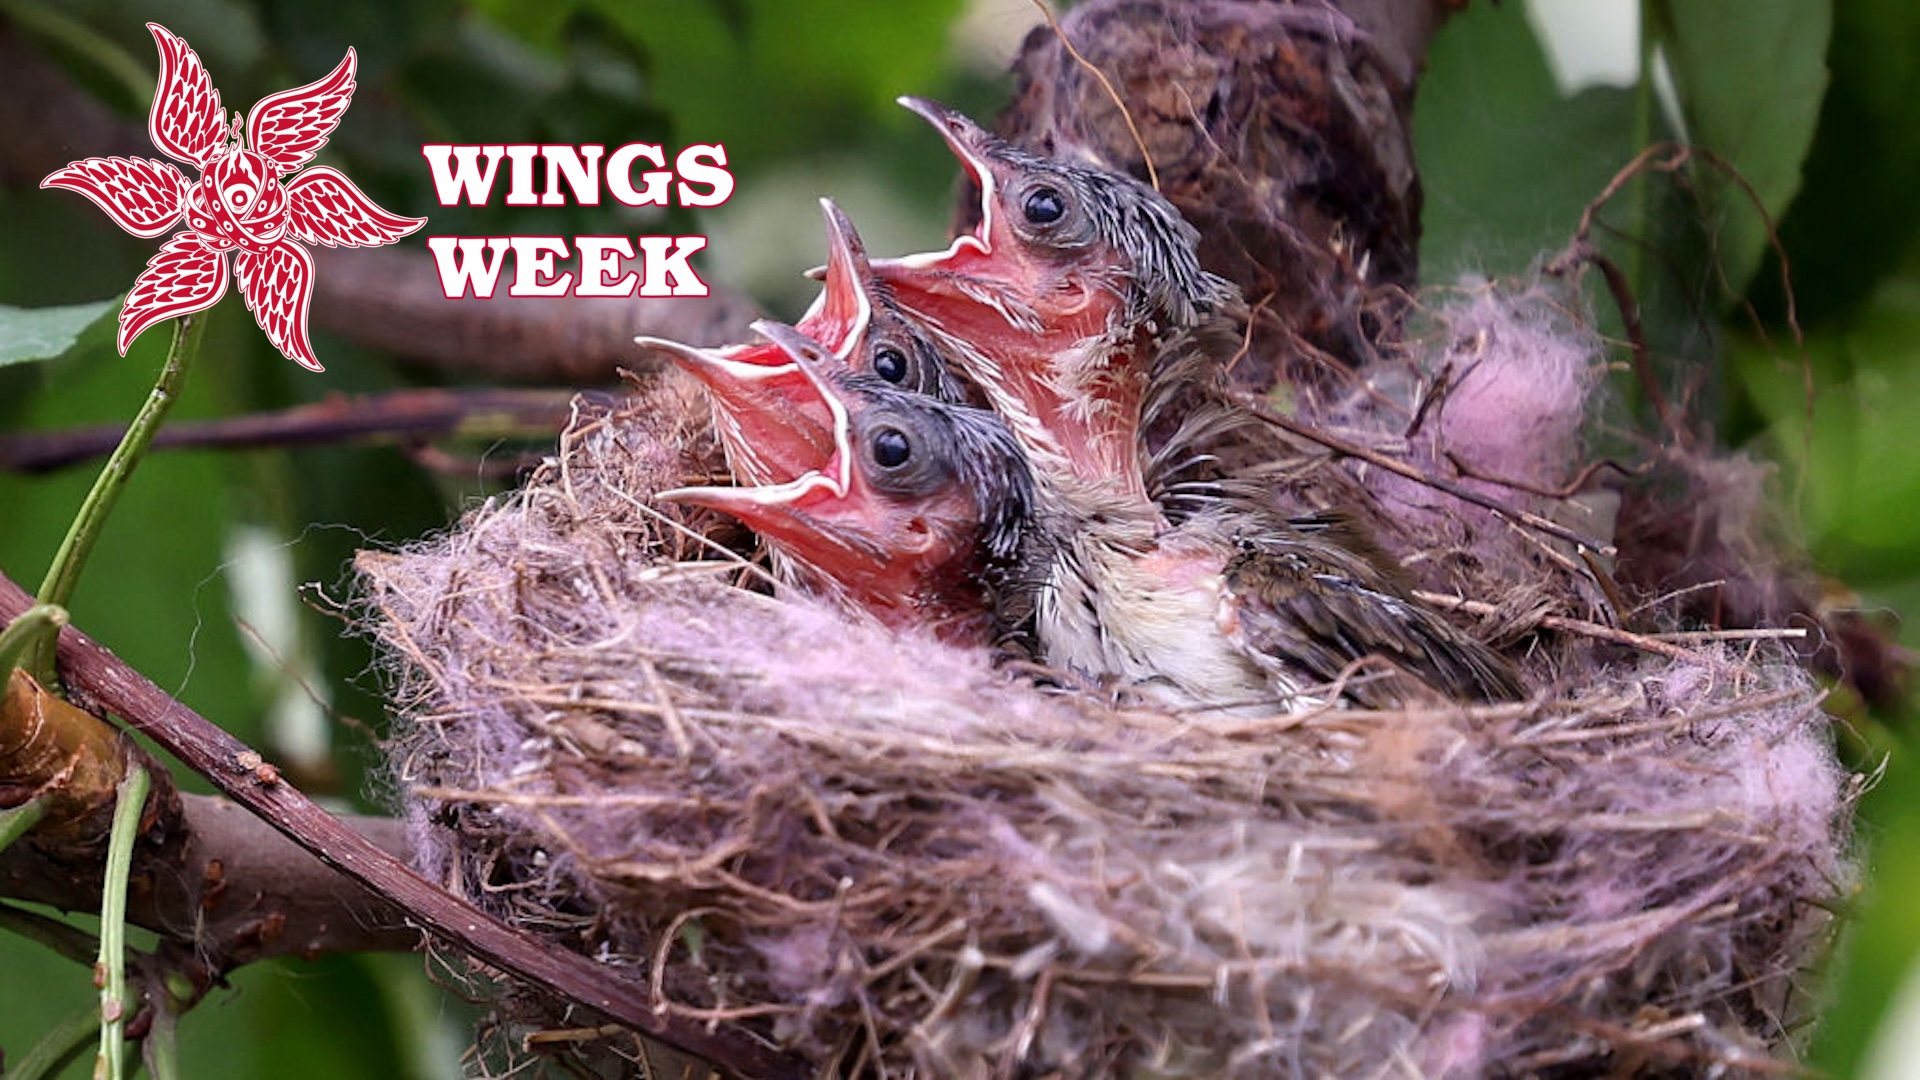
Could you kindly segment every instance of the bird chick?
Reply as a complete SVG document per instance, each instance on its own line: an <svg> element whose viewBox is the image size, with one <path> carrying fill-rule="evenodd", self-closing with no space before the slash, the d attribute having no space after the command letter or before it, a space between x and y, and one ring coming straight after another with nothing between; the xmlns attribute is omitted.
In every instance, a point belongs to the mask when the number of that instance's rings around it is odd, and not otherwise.
<svg viewBox="0 0 1920 1080"><path fill-rule="evenodd" d="M902 308L890 288L878 274L864 244L847 215L830 199L821 199L830 241L825 289L796 329L819 342L840 344L832 351L855 372L869 372L900 389L928 395L944 402L985 405L978 388L960 379L931 334ZM845 326L840 336L816 331L810 321ZM840 324L831 313L839 309L852 313Z"/></svg>
<svg viewBox="0 0 1920 1080"><path fill-rule="evenodd" d="M1201 268L1197 253L1199 234L1160 193L1122 174L1046 158L1021 149L988 132L962 114L925 98L903 97L898 101L939 130L979 194L974 224L942 251L882 260L876 265L890 283L1003 303L1002 318L1046 332L1098 332L1113 323L1152 324L1163 330L1193 325L1215 315L1235 298L1232 285Z"/></svg>
<svg viewBox="0 0 1920 1080"><path fill-rule="evenodd" d="M1138 430L1156 358L1167 335L1222 320L1236 293L1229 284L1199 267L1196 232L1162 196L1128 177L1041 158L1002 141L957 112L921 98L900 99L939 130L979 190L978 223L942 251L875 261L874 268L907 310L947 338L956 367L983 390L1020 436L1034 469L1065 489L1073 482L1120 486L1144 499Z"/></svg>
<svg viewBox="0 0 1920 1080"><path fill-rule="evenodd" d="M955 644L989 644L1001 636L1001 595L1015 577L1034 510L1032 482L1017 443L1002 421L991 413L902 388L872 371L861 371L793 327L762 320L754 326L785 354L814 399L806 410L780 409L745 420L765 428L822 412L830 418L831 448L789 481L769 484L683 488L661 493L662 499L705 506L739 518L785 558L799 583L898 629L921 627ZM727 398L729 410L742 399Z"/></svg>
<svg viewBox="0 0 1920 1080"><path fill-rule="evenodd" d="M661 352L702 381L710 395L714 421L734 477L745 485L785 483L813 467L832 446L831 420L811 379L796 367L789 353L773 340L706 350L669 340L642 336L635 343ZM888 384L950 402L968 401L978 394L955 376L928 335L907 319L873 269L864 244L847 215L829 199L822 199L829 253L822 292L794 329L809 339L825 345L854 372L870 372Z"/></svg>
<svg viewBox="0 0 1920 1080"><path fill-rule="evenodd" d="M1338 515L1286 518L1227 492L1171 529L1159 529L1137 505L1116 502L1084 518L1042 509L1027 547L1046 556L1031 586L1035 638L1045 661L1091 675L1112 676L1184 707L1302 711L1330 703L1338 696L1376 707L1405 701L1421 684L1458 699L1512 699L1524 693L1511 666L1493 650L1411 598ZM1379 661L1407 678L1360 671L1366 661ZM1349 680L1335 692L1336 682L1361 673L1375 677Z"/></svg>
<svg viewBox="0 0 1920 1080"><path fill-rule="evenodd" d="M1464 697L1510 697L1519 691L1510 667L1494 652L1408 597L1357 529L1340 516L1283 516L1263 482L1289 450L1225 394L1218 359L1232 288L1199 268L1196 233L1161 196L1129 178L1042 158L1010 146L953 111L916 98L902 101L938 128L979 189L979 221L944 251L874 263L905 308L953 338L955 362L1006 416L1035 470L1037 506L1030 567L1036 638L1047 661L1088 674L1161 689L1177 704L1307 709L1330 700L1326 685L1371 656L1441 691ZM1353 681L1345 696L1374 704L1406 696L1407 679ZM1258 468L1227 467L1218 452L1231 445ZM1144 426L1170 431L1164 445L1146 447Z"/></svg>

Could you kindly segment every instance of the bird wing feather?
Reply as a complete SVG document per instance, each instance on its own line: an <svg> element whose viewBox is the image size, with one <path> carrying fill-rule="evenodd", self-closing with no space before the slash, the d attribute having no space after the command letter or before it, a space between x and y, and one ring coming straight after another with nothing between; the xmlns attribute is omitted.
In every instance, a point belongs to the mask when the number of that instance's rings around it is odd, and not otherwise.
<svg viewBox="0 0 1920 1080"><path fill-rule="evenodd" d="M1499 701L1524 696L1516 673L1504 658L1430 609L1391 590L1363 557L1286 527L1236 537L1237 552L1224 569L1227 597L1243 648L1264 669L1297 680L1301 672L1331 682L1356 661L1377 656L1452 697ZM1349 687L1349 695L1367 705L1386 705L1402 697L1387 683L1366 682Z"/></svg>

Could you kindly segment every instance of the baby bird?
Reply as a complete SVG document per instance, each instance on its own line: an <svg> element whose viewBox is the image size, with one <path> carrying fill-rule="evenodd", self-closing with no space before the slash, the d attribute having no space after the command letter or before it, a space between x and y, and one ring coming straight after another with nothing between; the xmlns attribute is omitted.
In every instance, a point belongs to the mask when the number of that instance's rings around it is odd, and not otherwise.
<svg viewBox="0 0 1920 1080"><path fill-rule="evenodd" d="M915 98L902 102L938 127L980 190L979 222L944 251L874 263L903 306L945 336L956 365L1007 419L1035 475L1036 504L1027 587L1011 594L1033 596L1036 635L1044 660L1082 672L1161 690L1172 702L1199 707L1311 708L1330 699L1323 684L1375 656L1436 689L1462 698L1512 697L1520 688L1503 658L1407 596L1361 532L1336 513L1291 517L1279 513L1257 470L1209 471L1198 484L1168 478L1236 440L1259 444L1260 425L1220 389L1217 349L1233 289L1198 266L1196 233L1161 196L1128 178L1040 158L1002 142L957 113ZM1352 682L1346 696L1371 703L1400 699L1412 686L1398 679ZM1143 448L1143 421L1151 415L1173 434L1150 454ZM1177 488L1179 513L1163 494ZM1274 439L1271 457L1288 452Z"/></svg>
<svg viewBox="0 0 1920 1080"><path fill-rule="evenodd" d="M637 337L635 343L664 353L703 382L711 398L714 421L734 477L745 485L784 483L812 467L831 446L831 421L811 380L795 366L788 352L773 341L707 350L660 338ZM795 329L816 342L824 344L853 372L870 372L887 384L949 402L965 402L978 394L955 377L929 336L906 318L872 268L865 246L847 216L832 200L822 199L829 253L823 290Z"/></svg>
<svg viewBox="0 0 1920 1080"><path fill-rule="evenodd" d="M1242 711L1306 711L1342 697L1373 706L1403 702L1423 685L1457 699L1502 700L1524 694L1511 665L1494 651L1410 597L1339 514L1284 518L1228 490L1174 527L1160 529L1136 504L1116 503L1082 519L1042 509L1026 542L1034 577L1008 595L1032 597L1035 638L1045 661L1089 675L1108 676L1147 690L1173 706ZM1379 663L1367 670L1366 661L1380 661L1403 677L1384 678ZM1349 681L1335 694L1331 684L1347 675L1377 676Z"/></svg>
<svg viewBox="0 0 1920 1080"><path fill-rule="evenodd" d="M1199 235L1162 196L1128 177L1051 161L1012 147L954 111L921 98L900 99L939 130L979 190L978 223L942 251L874 262L874 268L908 310L945 338L956 367L983 391L1020 435L1034 468L1065 492L1075 482L1121 486L1134 496L1146 497L1139 458L1141 420L1157 358L1170 335L1186 332L1190 341L1207 340L1195 328L1225 329L1224 310L1236 300L1232 286L1201 269L1195 250Z"/></svg>
<svg viewBox="0 0 1920 1080"><path fill-rule="evenodd" d="M762 320L754 327L782 352L813 398L803 409L777 408L742 420L744 425L770 428L791 420L825 414L829 419L832 446L795 477L780 483L684 488L661 493L658 498L710 507L738 518L783 556L799 583L897 629L924 628L952 644L985 645L1002 637L1002 597L1020 566L1033 511L1033 484L1016 441L1004 423L992 413L903 388L871 370L862 371L792 327ZM719 408L733 410L745 399L716 397Z"/></svg>

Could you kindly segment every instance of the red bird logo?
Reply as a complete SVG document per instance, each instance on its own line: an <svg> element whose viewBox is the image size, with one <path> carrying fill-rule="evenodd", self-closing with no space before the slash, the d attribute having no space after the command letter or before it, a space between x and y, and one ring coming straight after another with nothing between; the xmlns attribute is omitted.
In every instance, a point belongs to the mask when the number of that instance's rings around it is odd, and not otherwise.
<svg viewBox="0 0 1920 1080"><path fill-rule="evenodd" d="M219 95L199 57L186 42L158 24L147 23L159 49L160 71L148 129L154 145L169 157L201 171L196 182L165 161L107 156L76 161L46 177L40 186L74 190L98 204L123 230L140 237L160 236L184 220L187 229L168 239L137 279L120 313L117 345L123 356L132 340L155 322L208 309L225 294L229 252L244 302L276 349L308 369L322 371L308 338L307 321L314 280L313 258L300 242L349 247L386 245L420 228L427 219L396 216L379 207L339 171L322 166L301 171L325 143L347 109L355 86L356 53L350 48L335 70L315 83L265 96L245 119L236 111L229 126Z"/></svg>

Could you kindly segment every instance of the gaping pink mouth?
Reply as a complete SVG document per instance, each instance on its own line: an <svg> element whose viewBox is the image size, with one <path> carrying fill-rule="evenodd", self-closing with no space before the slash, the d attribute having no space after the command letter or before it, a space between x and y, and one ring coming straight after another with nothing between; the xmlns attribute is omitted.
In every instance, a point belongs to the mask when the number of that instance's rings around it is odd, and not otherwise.
<svg viewBox="0 0 1920 1080"><path fill-rule="evenodd" d="M757 320L751 327L767 339L766 345L737 347L736 352L751 351L753 359L690 347L662 339L636 338L636 342L666 352L716 390L730 416L763 437L790 444L780 457L789 467L786 476L734 487L691 487L662 492L659 498L710 503L714 498L763 504L790 503L815 490L844 498L853 486L850 413L845 402L822 368L842 362L817 342L793 328L770 320ZM764 387L772 390L755 398L742 391ZM779 363L770 362L772 353L783 358Z"/></svg>
<svg viewBox="0 0 1920 1080"><path fill-rule="evenodd" d="M984 257L992 255L993 218L996 201L996 182L991 167L977 148L985 133L966 117L933 101L913 96L901 96L896 102L923 118L938 131L981 191L981 221L972 232L957 236L946 249L873 261L875 268L883 270L888 268L927 269L955 262L968 254Z"/></svg>

